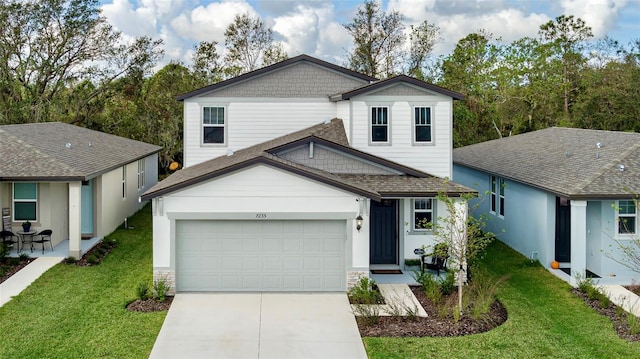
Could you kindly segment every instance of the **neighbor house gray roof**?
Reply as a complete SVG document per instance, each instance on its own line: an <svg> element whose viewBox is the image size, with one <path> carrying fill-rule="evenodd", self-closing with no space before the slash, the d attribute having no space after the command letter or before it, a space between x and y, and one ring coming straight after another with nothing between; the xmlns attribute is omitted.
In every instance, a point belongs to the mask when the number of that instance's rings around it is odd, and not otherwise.
<svg viewBox="0 0 640 359"><path fill-rule="evenodd" d="M397 196L404 195L409 196L418 194L424 196L433 195L446 188L451 189L450 194L475 193L472 189L459 185L449 185L448 181L391 161L359 151L349 147L342 120L335 119L272 140L237 151L230 155L218 157L210 160L178 171L145 192L141 198L146 200L176 191L228 173L259 164L263 164L282 169L354 193L377 200L389 194ZM373 176L336 174L310 167L279 157L275 153L292 144L299 144L303 141L316 141L339 150L343 150L349 154L402 172L407 175L391 175L379 177Z"/></svg>
<svg viewBox="0 0 640 359"><path fill-rule="evenodd" d="M8 125L0 126L0 181L72 181L87 180L118 167L160 151L161 147L68 124L57 122Z"/></svg>
<svg viewBox="0 0 640 359"><path fill-rule="evenodd" d="M399 75L387 79L378 81L344 93L334 95L329 98L333 101L346 100L358 95L376 91L396 84L403 83L409 84L420 88L445 95L451 97L455 100L461 100L465 98L462 94L437 86L415 78L404 75Z"/></svg>
<svg viewBox="0 0 640 359"><path fill-rule="evenodd" d="M454 149L453 156L454 164L483 171L545 190L560 195L576 199L601 198L621 198L640 193L640 134L634 133L555 127Z"/></svg>

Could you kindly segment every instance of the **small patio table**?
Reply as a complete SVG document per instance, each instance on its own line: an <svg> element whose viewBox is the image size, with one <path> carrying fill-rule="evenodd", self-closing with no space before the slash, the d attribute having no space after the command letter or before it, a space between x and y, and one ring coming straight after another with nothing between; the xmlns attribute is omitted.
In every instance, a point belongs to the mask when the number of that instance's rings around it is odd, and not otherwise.
<svg viewBox="0 0 640 359"><path fill-rule="evenodd" d="M16 232L21 238L22 239L18 241L17 253L22 252L20 251L24 249L25 238L28 236L32 242L33 238L33 235L37 233L37 231L35 230L30 230L26 232L24 231L20 231L20 230ZM20 243L24 244L23 245L21 250Z"/></svg>

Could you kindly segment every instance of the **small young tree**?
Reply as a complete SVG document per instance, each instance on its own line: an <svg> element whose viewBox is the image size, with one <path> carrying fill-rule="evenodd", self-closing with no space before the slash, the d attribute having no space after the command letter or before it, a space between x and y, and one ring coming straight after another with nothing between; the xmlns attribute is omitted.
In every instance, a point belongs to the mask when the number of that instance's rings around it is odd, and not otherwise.
<svg viewBox="0 0 640 359"><path fill-rule="evenodd" d="M447 210L447 215L438 217L435 225L431 224L433 228L437 243L444 243L448 248L449 259L454 264L448 268L453 271L456 278L458 289L458 310L461 315L463 311L463 287L467 279L467 271L468 263L479 258L494 238L494 233L484 231L485 224L481 217L477 218L469 214L469 200L475 197L471 194L462 194L458 197L451 197L445 192L440 192L437 197L438 202L443 203Z"/></svg>

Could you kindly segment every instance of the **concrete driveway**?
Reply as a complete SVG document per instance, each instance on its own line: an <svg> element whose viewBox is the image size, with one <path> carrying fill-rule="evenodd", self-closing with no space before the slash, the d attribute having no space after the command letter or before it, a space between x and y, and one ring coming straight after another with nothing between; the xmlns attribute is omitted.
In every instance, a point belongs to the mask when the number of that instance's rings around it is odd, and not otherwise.
<svg viewBox="0 0 640 359"><path fill-rule="evenodd" d="M342 293L231 293L181 293L176 295L152 350L150 358L296 358L367 358L359 332L346 295Z"/></svg>

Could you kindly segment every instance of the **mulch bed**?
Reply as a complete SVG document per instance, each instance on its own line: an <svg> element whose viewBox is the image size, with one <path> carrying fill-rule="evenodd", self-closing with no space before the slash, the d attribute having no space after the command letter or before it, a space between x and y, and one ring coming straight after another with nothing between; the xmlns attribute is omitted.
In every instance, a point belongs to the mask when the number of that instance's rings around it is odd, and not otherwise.
<svg viewBox="0 0 640 359"><path fill-rule="evenodd" d="M0 283L2 283L30 263L36 259L34 258L28 258L24 260L23 260L19 263L15 265L9 265L7 260L7 262L0 263L0 267L3 267L5 270L4 274L0 278Z"/></svg>
<svg viewBox="0 0 640 359"><path fill-rule="evenodd" d="M359 317L357 321L361 336L374 337L449 337L469 335L486 332L504 323L507 318L507 311L497 300L493 303L488 314L478 320L465 316L456 321L450 316L440 317L437 306L430 302L419 287L411 287L414 294L429 316L425 318L419 317L415 318L403 317L380 317L377 324L366 324ZM458 294L454 293L447 297L442 297L443 303L449 300L456 300Z"/></svg>
<svg viewBox="0 0 640 359"><path fill-rule="evenodd" d="M631 334L631 329L627 317L630 314L614 305L616 304L610 303L606 308L602 308L597 300L592 300L588 298L586 294L573 287L572 292L576 295L584 300L587 305L588 305L601 315L605 316L611 320L619 337L633 342L640 341L640 333L636 334Z"/></svg>
<svg viewBox="0 0 640 359"><path fill-rule="evenodd" d="M150 298L145 300L137 300L127 305L127 309L130 311L141 312L152 312L168 310L170 307L174 297L172 296L167 296L165 300L161 302L154 298Z"/></svg>
<svg viewBox="0 0 640 359"><path fill-rule="evenodd" d="M110 253L117 245L117 242L110 240L105 240L107 241L102 241L97 244L82 256L82 258L71 263L67 262L69 264L75 264L78 266L92 266L100 264L106 255Z"/></svg>

